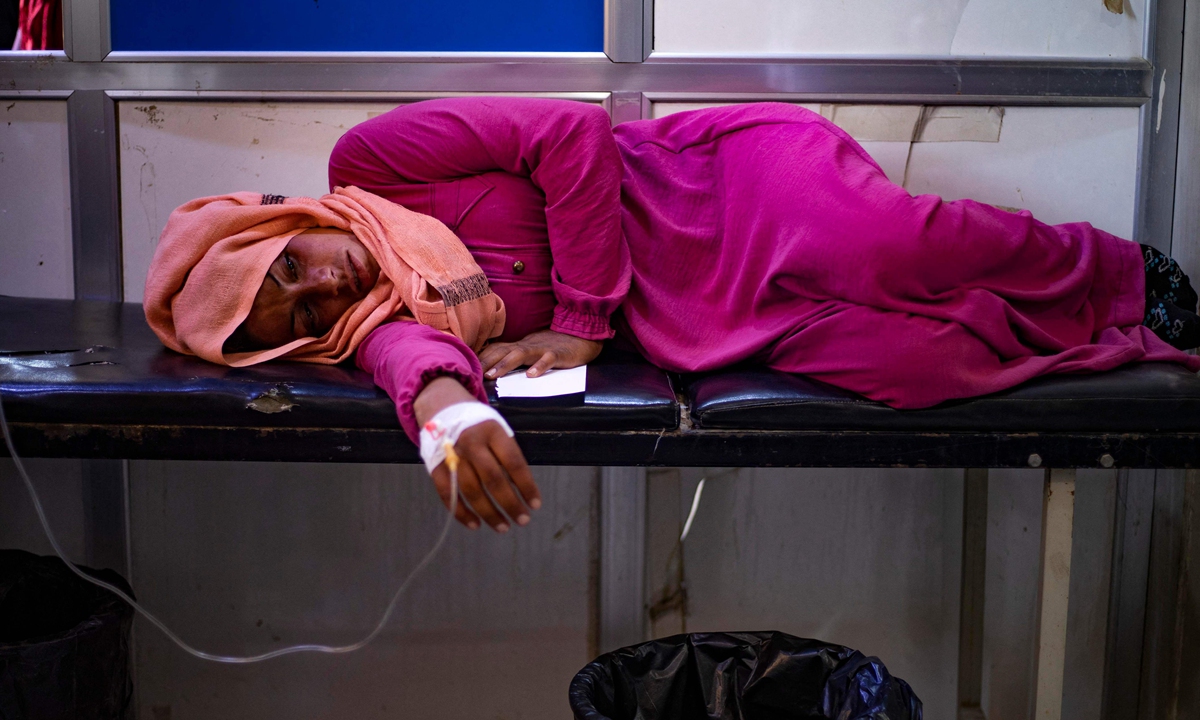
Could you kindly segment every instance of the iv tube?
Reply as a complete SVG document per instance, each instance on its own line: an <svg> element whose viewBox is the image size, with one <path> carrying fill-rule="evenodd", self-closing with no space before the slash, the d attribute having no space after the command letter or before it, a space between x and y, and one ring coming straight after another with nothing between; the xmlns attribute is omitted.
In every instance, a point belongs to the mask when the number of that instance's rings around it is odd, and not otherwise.
<svg viewBox="0 0 1200 720"><path fill-rule="evenodd" d="M446 462L451 478L449 515L434 546L407 576L391 599L376 626L362 639L349 645L335 646L312 644L295 645L252 656L225 656L199 650L184 641L158 618L117 587L83 573L64 553L50 527L39 497L21 459L17 454L1 401L0 402L0 425L8 451L28 491L45 534L56 554L72 572L84 580L112 592L126 602L184 651L198 658L219 663L237 664L256 663L295 653L306 652L341 654L353 652L364 647L376 638L387 624L399 598L408 588L411 582L433 559L442 547L453 524L458 500L458 457L451 443L445 442Z"/></svg>

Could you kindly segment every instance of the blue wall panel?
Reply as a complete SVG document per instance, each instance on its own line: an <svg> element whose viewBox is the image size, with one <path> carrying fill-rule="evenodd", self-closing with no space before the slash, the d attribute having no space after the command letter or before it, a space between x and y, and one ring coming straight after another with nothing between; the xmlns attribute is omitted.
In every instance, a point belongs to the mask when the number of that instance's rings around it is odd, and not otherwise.
<svg viewBox="0 0 1200 720"><path fill-rule="evenodd" d="M113 50L196 51L601 51L603 47L603 0L110 0Z"/></svg>

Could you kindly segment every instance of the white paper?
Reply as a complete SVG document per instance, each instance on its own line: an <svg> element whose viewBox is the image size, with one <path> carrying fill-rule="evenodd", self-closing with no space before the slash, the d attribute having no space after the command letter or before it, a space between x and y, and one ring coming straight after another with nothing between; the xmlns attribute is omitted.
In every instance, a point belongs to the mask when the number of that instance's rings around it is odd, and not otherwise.
<svg viewBox="0 0 1200 720"><path fill-rule="evenodd" d="M552 369L539 377L531 378L526 375L526 369L519 369L497 379L497 394L501 397L515 398L526 397L549 397L582 393L586 391L586 365L570 369Z"/></svg>

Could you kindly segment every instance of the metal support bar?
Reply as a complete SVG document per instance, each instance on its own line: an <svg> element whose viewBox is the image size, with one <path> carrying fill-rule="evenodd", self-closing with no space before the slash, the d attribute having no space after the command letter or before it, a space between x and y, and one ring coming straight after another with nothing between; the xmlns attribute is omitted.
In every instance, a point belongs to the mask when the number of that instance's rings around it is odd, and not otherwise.
<svg viewBox="0 0 1200 720"><path fill-rule="evenodd" d="M1134 240L1151 245L1164 252L1170 251L1176 191L1176 159L1179 142L1181 71L1183 48L1184 0L1148 0L1146 12L1145 57L1151 59L1154 69L1151 85L1151 101L1142 107L1140 122L1140 142L1137 199L1135 205Z"/></svg>
<svg viewBox="0 0 1200 720"><path fill-rule="evenodd" d="M622 92L611 93L610 100L611 105L610 110L613 125L642 119L643 103L642 93Z"/></svg>
<svg viewBox="0 0 1200 720"><path fill-rule="evenodd" d="M82 460L83 502L85 516L84 535L86 563L95 568L110 568L128 578L126 498L126 462L121 460Z"/></svg>
<svg viewBox="0 0 1200 720"><path fill-rule="evenodd" d="M1158 470L1155 474L1154 503L1146 602L1145 625L1137 719L1142 720L1157 720L1176 717L1177 681L1194 682L1194 678L1180 678L1178 674L1182 635L1179 620L1180 580L1184 547L1185 470Z"/></svg>
<svg viewBox="0 0 1200 720"><path fill-rule="evenodd" d="M646 474L644 469L623 467L604 467L601 473L600 507L599 630L599 649L602 653L645 640L644 563L646 524Z"/></svg>
<svg viewBox="0 0 1200 720"><path fill-rule="evenodd" d="M1105 649L1104 696L1101 709L1101 720L1122 720L1137 717L1150 547L1151 528L1154 500L1154 470L1119 470L1117 476L1116 500L1107 633Z"/></svg>
<svg viewBox="0 0 1200 720"><path fill-rule="evenodd" d="M1040 435L1024 432L998 433L830 431L802 431L664 430L650 431L518 431L518 438L528 460L539 465L610 465L686 467L879 467L955 468L972 467L1011 468L1029 467L1029 456L1036 455L1061 467L1195 467L1200 465L1200 434L1061 433ZM419 454L400 429L271 427L215 425L207 426L72 423L34 419L10 421L14 437L28 457L55 457L249 461L419 463ZM21 407L20 397L12 399L14 416ZM0 458L8 452L0 445Z"/></svg>
<svg viewBox="0 0 1200 720"><path fill-rule="evenodd" d="M684 548L679 539L686 519L685 510L682 506L684 490L683 473L679 467L647 470L646 549L645 596L647 638L658 638L687 632L687 579Z"/></svg>
<svg viewBox="0 0 1200 720"><path fill-rule="evenodd" d="M643 37L643 58L647 60L653 52L654 48L654 0L643 0L643 21L642 25Z"/></svg>
<svg viewBox="0 0 1200 720"><path fill-rule="evenodd" d="M1040 572L1035 643L1036 651L1034 669L1035 686L1034 707L1034 720L1061 720L1062 710L1070 579L1076 470L1053 470L1046 471L1042 516Z"/></svg>
<svg viewBox="0 0 1200 720"><path fill-rule="evenodd" d="M64 48L66 57L78 62L104 60L111 50L109 0L63 0L63 14Z"/></svg>
<svg viewBox="0 0 1200 720"><path fill-rule="evenodd" d="M643 22L645 15L644 0L605 0L605 31L604 44L605 54L614 62L622 63L631 62L642 62L649 53L643 46L644 40Z"/></svg>
<svg viewBox="0 0 1200 720"><path fill-rule="evenodd" d="M1200 277L1200 197L1200 127L1200 1L1191 0L1185 16L1181 67L1178 127L1178 154L1175 170L1173 229L1169 251L1192 278Z"/></svg>
<svg viewBox="0 0 1200 720"><path fill-rule="evenodd" d="M484 58L458 61L419 59L365 61L355 57L309 61L265 55L253 62L220 60L77 63L52 58L0 60L0 75L9 79L5 91L89 90L212 91L360 93L365 92L463 92L498 93L615 91L673 93L710 98L746 99L767 96L778 99L960 104L1106 105L1135 107L1148 101L1153 70L1146 61L987 60L812 59L668 57L652 56L647 62L614 63L605 58Z"/></svg>
<svg viewBox="0 0 1200 720"><path fill-rule="evenodd" d="M75 299L120 300L123 294L121 261L116 113L114 101L101 90L80 90L67 98L75 292Z"/></svg>
<svg viewBox="0 0 1200 720"><path fill-rule="evenodd" d="M984 716L981 705L982 690L987 531L988 469L966 469L964 481L962 555L960 603L960 629L958 663L958 720L982 720Z"/></svg>
<svg viewBox="0 0 1200 720"><path fill-rule="evenodd" d="M115 103L101 90L74 91L67 99L75 298L120 301L123 296L119 221L117 145ZM83 484L84 535L87 563L96 568L109 568L129 577L126 462L121 460L91 459L80 461ZM107 311L110 305L94 306L97 316L109 322L119 322L119 316ZM74 3L76 23L80 21L79 10L83 7L95 8L96 3ZM103 10L107 19L107 1Z"/></svg>
<svg viewBox="0 0 1200 720"><path fill-rule="evenodd" d="M1179 661L1176 704L1177 720L1195 720L1200 717L1200 685L1194 680L1200 677L1200 612L1196 611L1200 598L1200 471L1193 470L1186 472L1185 487L1182 564L1180 588L1179 626L1178 631L1180 655Z"/></svg>

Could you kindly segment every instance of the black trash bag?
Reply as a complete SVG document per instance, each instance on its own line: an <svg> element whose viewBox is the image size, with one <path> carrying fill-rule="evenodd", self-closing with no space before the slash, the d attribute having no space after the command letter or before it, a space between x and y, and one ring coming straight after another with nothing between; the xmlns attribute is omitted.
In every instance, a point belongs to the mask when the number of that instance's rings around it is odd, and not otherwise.
<svg viewBox="0 0 1200 720"><path fill-rule="evenodd" d="M922 704L906 682L891 676L880 661L849 648L775 632L705 633L678 635L621 649L596 658L576 675L569 688L569 701L576 720L796 720L814 718L845 720L922 720Z"/></svg>
<svg viewBox="0 0 1200 720"><path fill-rule="evenodd" d="M130 634L133 618L132 608L113 593L79 579L58 557L42 557L20 550L0 550L0 720L116 720L130 717L132 690L130 667ZM88 574L133 594L125 580L114 571L80 568Z"/></svg>

